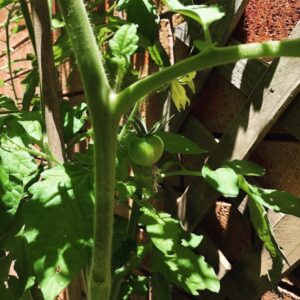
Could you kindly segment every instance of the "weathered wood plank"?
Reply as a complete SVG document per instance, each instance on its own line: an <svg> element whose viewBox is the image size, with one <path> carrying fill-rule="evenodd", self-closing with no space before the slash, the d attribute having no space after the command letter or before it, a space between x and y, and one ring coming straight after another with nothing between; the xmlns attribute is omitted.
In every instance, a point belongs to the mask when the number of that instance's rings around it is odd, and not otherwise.
<svg viewBox="0 0 300 300"><path fill-rule="evenodd" d="M265 73L268 67L268 64L261 60L241 60L236 63L222 66L216 68L217 72L221 75L237 88L244 94L248 96L256 85L261 75ZM300 141L300 95L298 95L293 101L287 109L279 120L279 124L282 126L290 133Z"/></svg>
<svg viewBox="0 0 300 300"><path fill-rule="evenodd" d="M248 156L256 144L260 142L268 131L288 106L291 101L300 90L300 59L296 58L282 58L273 62L270 66L260 82L255 88L247 101L228 129L224 134L217 147L211 152L207 162L213 168L219 167L225 160L236 159L244 159ZM207 184L200 179L189 187L188 196L194 201L187 201L189 206L187 210L189 215L187 221L190 228L194 228L213 204L218 194ZM300 26L296 26L295 32L300 35Z"/></svg>
<svg viewBox="0 0 300 300"><path fill-rule="evenodd" d="M261 250L257 244L250 252L224 276L221 281L221 290L219 294L206 293L205 295L201 295L199 299L214 300L224 300L222 299L238 300L242 299L249 300L259 299L262 294L274 286L274 282L269 279L268 272L272 267L272 261L270 255L265 249ZM288 261L289 265L285 262L281 278L286 272L290 272L300 261L300 218L285 215L274 225L274 234L278 243L282 248L284 254Z"/></svg>
<svg viewBox="0 0 300 300"><path fill-rule="evenodd" d="M225 17L211 27L211 32L213 37L213 41L218 43L220 45L224 45L228 40L236 26L244 11L246 7L250 0L237 0L233 1L223 0L219 0L218 2L222 7L225 13ZM178 131L183 124L189 114L191 106L179 114L176 114L171 122L170 126L172 131ZM195 82L196 94L190 98L192 101L202 88L211 71L212 70L207 70L198 73Z"/></svg>

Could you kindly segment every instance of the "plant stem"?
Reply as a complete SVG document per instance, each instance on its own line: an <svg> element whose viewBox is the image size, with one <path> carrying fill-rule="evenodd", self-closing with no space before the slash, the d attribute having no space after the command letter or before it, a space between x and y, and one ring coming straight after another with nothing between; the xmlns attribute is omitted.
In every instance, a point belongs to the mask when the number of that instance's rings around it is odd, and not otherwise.
<svg viewBox="0 0 300 300"><path fill-rule="evenodd" d="M201 171L184 170L179 170L177 171L162 173L161 176L163 178L174 176L193 176L202 177L202 175Z"/></svg>
<svg viewBox="0 0 300 300"><path fill-rule="evenodd" d="M7 57L8 63L8 68L9 70L11 83L15 99L16 104L18 99L17 96L16 89L14 84L13 75L12 64L11 57L10 44L10 40L9 27L12 16L14 12L15 6L15 4L13 4L13 5L10 9L8 15L7 20L5 24L6 42Z"/></svg>
<svg viewBox="0 0 300 300"><path fill-rule="evenodd" d="M129 127L133 121L136 114L139 108L140 101L136 102L128 118L127 122L126 122L118 136L118 140L121 141L124 137Z"/></svg>
<svg viewBox="0 0 300 300"><path fill-rule="evenodd" d="M108 82L102 62L102 57L97 44L82 0L59 0L60 10L64 18L67 30L78 65L87 100L94 136L95 200L94 227L94 241L93 254L89 277L89 287L88 298L91 300L108 300L111 288L111 267L112 245L113 216L114 202L115 174L115 162L117 143L117 131L119 118L116 118L112 110L111 98L112 92Z"/></svg>
<svg viewBox="0 0 300 300"><path fill-rule="evenodd" d="M120 114L128 109L135 104L138 100L143 98L150 93L160 88L166 84L177 78L193 71L198 71L224 64L235 62L241 59L252 59L262 57L277 57L281 56L300 57L300 39L293 39L295 40L272 41L261 43L256 43L230 46L228 47L213 47L207 51L201 53L181 61L134 83L125 89L116 96L115 103L115 109L116 113Z"/></svg>

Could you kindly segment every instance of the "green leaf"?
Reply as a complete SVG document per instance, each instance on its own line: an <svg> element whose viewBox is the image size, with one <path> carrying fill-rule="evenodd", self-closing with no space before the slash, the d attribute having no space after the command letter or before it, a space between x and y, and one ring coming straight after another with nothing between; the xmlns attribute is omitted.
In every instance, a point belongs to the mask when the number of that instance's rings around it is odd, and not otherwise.
<svg viewBox="0 0 300 300"><path fill-rule="evenodd" d="M145 226L148 234L154 246L151 252L150 263L152 273L153 272L162 274L170 283L177 284L188 292L194 295L198 295L198 290L208 289L215 292L219 290L220 286L219 281L213 269L205 261L203 257L197 255L191 251L190 245L187 241L185 234L178 221L172 218L169 214L156 212L153 208L142 207L141 210L143 214L140 218L140 223ZM197 243L192 242L193 247L197 244Z"/></svg>
<svg viewBox="0 0 300 300"><path fill-rule="evenodd" d="M226 197L237 197L239 193L239 180L238 176L231 168L225 167L220 168L215 170L211 170L208 166L203 166L202 171L202 175L204 179L208 182L219 192Z"/></svg>
<svg viewBox="0 0 300 300"><path fill-rule="evenodd" d="M138 30L149 39L152 45L158 38L158 24L159 18L152 0L126 0L124 1L119 1L116 9L121 10L125 9L127 14L127 19L131 22L138 25Z"/></svg>
<svg viewBox="0 0 300 300"><path fill-rule="evenodd" d="M0 108L3 108L9 111L18 111L18 109L15 103L11 98L7 97L4 95L0 95Z"/></svg>
<svg viewBox="0 0 300 300"><path fill-rule="evenodd" d="M265 175L266 170L264 168L253 162L245 160L234 160L232 161L227 162L223 165L226 167L232 168L237 174L244 176L261 176Z"/></svg>
<svg viewBox="0 0 300 300"><path fill-rule="evenodd" d="M208 26L212 23L223 18L224 14L217 5L208 6L204 5L188 5L186 6L182 5L179 1L175 0L164 0L165 4L173 11L181 14L193 19L199 23L204 27Z"/></svg>
<svg viewBox="0 0 300 300"><path fill-rule="evenodd" d="M23 194L23 190L22 186L18 180L9 177L9 175L1 165L0 167L0 196L1 194L0 203L0 236L5 233L7 229L11 223L18 209L19 203L22 198Z"/></svg>
<svg viewBox="0 0 300 300"><path fill-rule="evenodd" d="M14 262L13 266L16 273L16 275L10 276L9 273L11 265L10 263L7 270L6 266L3 271L2 266L2 262L1 264L0 279L1 280L3 276L7 278L3 280L7 282L9 289L13 292L15 299L26 299L22 297L26 291L35 284L35 278L32 266L30 262L28 253L27 242L23 235L22 231L16 235L6 239L4 243L2 242L0 246L10 255L5 256ZM0 293L1 296L1 290Z"/></svg>
<svg viewBox="0 0 300 300"><path fill-rule="evenodd" d="M53 52L55 64L56 66L61 64L62 63L68 58L72 55L72 50L71 43L65 30L64 32L64 29L56 41L54 46L53 47Z"/></svg>
<svg viewBox="0 0 300 300"><path fill-rule="evenodd" d="M16 1L12 0L0 0L0 9L3 8L8 5Z"/></svg>
<svg viewBox="0 0 300 300"><path fill-rule="evenodd" d="M22 82L22 84L25 84L25 90L24 92L22 101L23 109L24 110L28 111L30 107L32 99L34 98L36 89L38 87L39 81L39 77L38 70L35 66L30 72Z"/></svg>
<svg viewBox="0 0 300 300"><path fill-rule="evenodd" d="M207 153L207 150L205 150L201 148L196 144L184 136L177 134L169 132L158 132L157 135L163 140L165 152L166 151L170 153L191 154L200 154Z"/></svg>
<svg viewBox="0 0 300 300"><path fill-rule="evenodd" d="M14 132L8 132L4 134L0 137L0 142L1 146L0 151L0 163L9 176L14 178L19 181L24 185L28 183L35 174L37 170L37 166L33 158L27 151L22 149L26 147L26 139L23 133L18 130L15 125ZM14 122L10 124L15 124Z"/></svg>
<svg viewBox="0 0 300 300"><path fill-rule="evenodd" d="M264 206L276 212L280 212L286 214L294 215L295 216L300 217L300 198L293 195L287 192L269 189L264 189L256 187L250 184L244 180L245 181L240 181L241 186L248 195L254 200Z"/></svg>
<svg viewBox="0 0 300 300"><path fill-rule="evenodd" d="M143 299L147 294L149 281L148 277L138 275L140 276L132 276L128 279L122 283L118 297L118 300L126 300L131 299L130 296L133 295L140 296L144 296Z"/></svg>
<svg viewBox="0 0 300 300"><path fill-rule="evenodd" d="M133 24L126 24L121 26L119 30L115 33L114 37L109 41L109 46L112 53L113 57L122 61L128 62L130 56L134 54L138 47L137 44L139 39L137 35L137 26Z"/></svg>
<svg viewBox="0 0 300 300"><path fill-rule="evenodd" d="M61 108L63 124L63 131L65 140L68 141L78 132L80 131L85 123L87 105L83 102L77 105L72 107L69 102L70 101L62 101L61 104Z"/></svg>
<svg viewBox="0 0 300 300"><path fill-rule="evenodd" d="M23 120L19 120L18 123L23 127L27 134L30 139L34 142L42 146L43 142L43 135L41 122L32 116L33 117L31 121L30 118L31 117L29 114L28 118L24 118Z"/></svg>
<svg viewBox="0 0 300 300"><path fill-rule="evenodd" d="M169 57L168 56L165 50L159 42L155 42L153 45L148 47L148 50L150 55L152 59L158 67L162 68L170 65Z"/></svg>
<svg viewBox="0 0 300 300"><path fill-rule="evenodd" d="M278 247L274 238L273 235L269 222L267 218L267 214L263 206L251 198L249 202L248 203L251 220L256 232L258 236L263 242L266 248L270 253L272 257L273 257L277 256L278 252Z"/></svg>
<svg viewBox="0 0 300 300"><path fill-rule="evenodd" d="M93 212L94 201L93 198L93 183L91 171L77 162L76 164L67 164L63 166L58 166L42 173L42 180L34 184L29 188L32 198L27 204L25 215L25 236L28 242L30 255L38 281L44 296L47 299L54 299L62 289L66 287L71 281L89 261L92 242Z"/></svg>
<svg viewBox="0 0 300 300"><path fill-rule="evenodd" d="M117 197L118 201L125 201L134 196L136 192L137 186L136 188L136 183L132 181L118 181L115 188L118 194L117 193Z"/></svg>
<svg viewBox="0 0 300 300"><path fill-rule="evenodd" d="M2 133L0 137L0 236L8 229L17 211L20 202L24 195L24 190L29 181L36 175L37 169L37 165L35 162L33 157L26 151L20 149L19 147L26 147L26 142L24 137L25 133L24 130L15 122L8 122L7 127L2 128Z"/></svg>

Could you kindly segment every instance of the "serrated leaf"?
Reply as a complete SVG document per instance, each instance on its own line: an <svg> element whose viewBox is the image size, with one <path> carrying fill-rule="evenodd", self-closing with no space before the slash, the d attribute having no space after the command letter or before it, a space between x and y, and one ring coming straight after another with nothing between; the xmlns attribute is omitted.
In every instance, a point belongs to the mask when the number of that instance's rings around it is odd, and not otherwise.
<svg viewBox="0 0 300 300"><path fill-rule="evenodd" d="M238 174L244 176L261 176L265 175L266 171L264 168L253 162L245 160L232 160L234 161L225 162L224 166L231 168Z"/></svg>
<svg viewBox="0 0 300 300"><path fill-rule="evenodd" d="M219 281L214 271L205 261L203 257L197 255L191 251L190 244L186 241L189 239L184 239L185 234L178 221L172 218L169 214L156 212L153 208L144 207L140 210L144 213L140 218L140 223L145 226L152 243L155 246L151 252L150 263L152 272L156 272L162 274L171 283L177 284L188 292L194 295L198 295L198 290L208 289L216 292L220 289ZM194 245L197 243L191 243Z"/></svg>
<svg viewBox="0 0 300 300"><path fill-rule="evenodd" d="M181 14L193 19L203 26L207 27L208 26L212 23L220 19L225 15L220 9L217 5L205 6L207 5L189 5L185 6L180 3L179 1L175 0L164 0L165 4L173 11Z"/></svg>
<svg viewBox="0 0 300 300"><path fill-rule="evenodd" d="M190 140L186 137L185 136L169 132L158 132L157 135L163 140L164 146L164 150L170 153L191 154L200 154L207 153L207 150L205 150L201 148L196 144Z"/></svg>
<svg viewBox="0 0 300 300"><path fill-rule="evenodd" d="M238 176L231 168L225 167L220 168L215 170L211 170L208 166L203 166L202 171L202 175L205 180L209 183L219 192L226 197L237 197L239 193L239 180Z"/></svg>
<svg viewBox="0 0 300 300"><path fill-rule="evenodd" d="M35 176L37 170L37 165L35 162L33 157L26 151L22 150L17 147L25 147L25 145L24 130L17 123L13 122L8 124L14 124L13 128L8 126L10 130L8 133L8 128L2 128L2 133L0 136L0 236L8 229L17 211L20 202L23 197L25 185Z"/></svg>
<svg viewBox="0 0 300 300"><path fill-rule="evenodd" d="M93 207L93 183L90 169L85 169L80 163L74 164L67 164L63 166L58 166L42 173L42 180L32 185L28 191L32 194L32 198L27 204L25 215L25 230L24 234L28 242L30 255L38 281L44 296L47 299L54 299L62 289L66 287L70 282L80 271L85 266L89 259L92 241Z"/></svg>
<svg viewBox="0 0 300 300"><path fill-rule="evenodd" d="M133 24L126 24L121 26L114 36L109 42L109 46L113 56L114 57L118 59L124 59L124 57L127 61L129 57L134 54L138 47L137 45L138 41L137 30L137 26Z"/></svg>

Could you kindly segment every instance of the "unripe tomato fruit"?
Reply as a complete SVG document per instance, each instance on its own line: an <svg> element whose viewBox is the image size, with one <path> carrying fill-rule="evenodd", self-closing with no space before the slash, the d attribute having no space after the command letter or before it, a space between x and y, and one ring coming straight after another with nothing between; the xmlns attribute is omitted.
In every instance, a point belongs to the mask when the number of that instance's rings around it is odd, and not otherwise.
<svg viewBox="0 0 300 300"><path fill-rule="evenodd" d="M161 157L163 153L164 149L164 145L162 140L159 136L155 135L140 137L138 136L134 137L130 142L128 149L128 153L131 160L136 164L142 166L150 166L156 163Z"/></svg>

